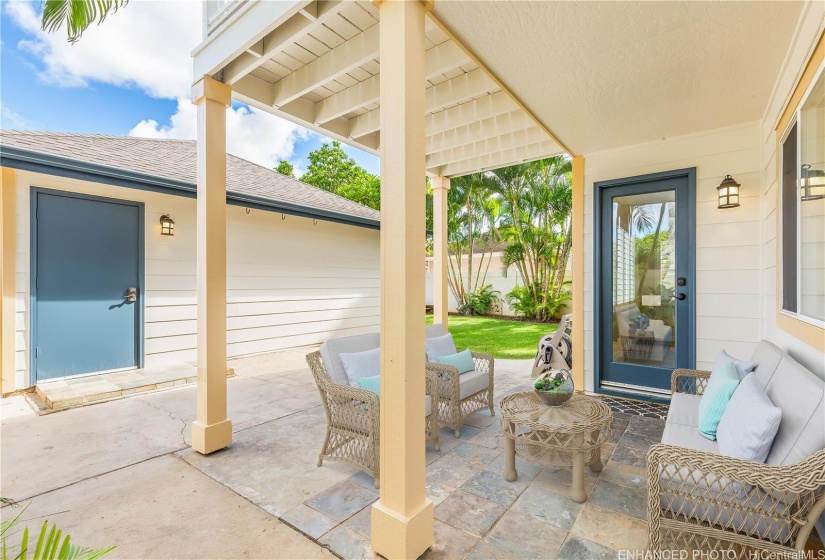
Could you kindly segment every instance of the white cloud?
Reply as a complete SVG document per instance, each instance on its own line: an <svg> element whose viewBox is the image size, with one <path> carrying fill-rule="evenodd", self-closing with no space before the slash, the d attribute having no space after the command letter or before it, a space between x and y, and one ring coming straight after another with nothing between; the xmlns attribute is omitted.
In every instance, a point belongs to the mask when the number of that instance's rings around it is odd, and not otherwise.
<svg viewBox="0 0 825 560"><path fill-rule="evenodd" d="M138 89L155 98L178 99L177 108L168 123L161 124L154 120L142 120L129 131L131 136L192 139L196 137L196 108L190 102L193 66L191 52L201 41L201 2L194 0L134 0L114 14L110 14L102 25L90 27L76 44L68 43L63 29L49 35L40 30L40 16L30 2L4 2L6 12L17 25L32 37L19 43L18 48L32 54L42 62L43 68L37 75L46 82L61 87L88 87L90 83L97 82ZM272 168L279 159L287 159L292 155L295 142L307 137L307 130L275 116L245 108L227 110L227 146L229 153Z"/></svg>
<svg viewBox="0 0 825 560"><path fill-rule="evenodd" d="M138 88L155 98L172 98L189 94L192 80L192 60L189 52L201 41L201 2L188 0L180 1L145 0L133 1L117 12L109 15L102 25L94 25L87 29L81 40L73 45L67 42L65 28L49 35L40 29L40 15L35 11L33 2L5 2L6 12L21 29L32 37L19 42L18 48L35 55L44 65L38 76L46 82L64 87L86 86L91 81Z"/></svg>
<svg viewBox="0 0 825 560"><path fill-rule="evenodd" d="M32 124L24 117L7 106L0 103L0 128L5 129L27 129L32 128Z"/></svg>
<svg viewBox="0 0 825 560"><path fill-rule="evenodd" d="M227 108L227 151L232 154L270 168L274 167L280 159L289 159L293 152L295 142L306 139L308 135L308 131L285 120L250 108L240 107L236 109ZM197 135L197 109L188 98L179 98L176 112L171 116L169 124L161 125L153 120L143 120L128 132L130 136L154 138L195 139Z"/></svg>

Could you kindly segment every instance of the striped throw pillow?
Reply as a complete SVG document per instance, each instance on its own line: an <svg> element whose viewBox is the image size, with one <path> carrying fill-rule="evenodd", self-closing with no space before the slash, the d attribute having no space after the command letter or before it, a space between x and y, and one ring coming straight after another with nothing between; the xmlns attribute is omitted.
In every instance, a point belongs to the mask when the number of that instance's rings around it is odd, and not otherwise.
<svg viewBox="0 0 825 560"><path fill-rule="evenodd" d="M380 375L376 375L374 376L361 377L356 380L358 387L369 390L380 396Z"/></svg>
<svg viewBox="0 0 825 560"><path fill-rule="evenodd" d="M730 400L740 381L736 366L733 362L727 362L717 369L712 371L708 384L700 401L698 410L699 422L699 430L702 435L712 441L716 440L717 430L723 414Z"/></svg>

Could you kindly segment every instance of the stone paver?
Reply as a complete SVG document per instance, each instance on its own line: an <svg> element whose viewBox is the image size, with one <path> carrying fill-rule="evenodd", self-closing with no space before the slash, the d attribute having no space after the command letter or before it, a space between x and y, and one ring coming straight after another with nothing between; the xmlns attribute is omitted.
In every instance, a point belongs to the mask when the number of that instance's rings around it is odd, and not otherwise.
<svg viewBox="0 0 825 560"><path fill-rule="evenodd" d="M369 490L350 481L344 480L318 494L305 504L310 507L337 521L342 522L346 520L354 514L371 504L378 498L378 494L374 491Z"/></svg>
<svg viewBox="0 0 825 560"><path fill-rule="evenodd" d="M5 497L32 502L31 512L61 523L80 542L91 546L118 545L117 558L230 558L331 558L325 547L341 558L376 558L370 546L371 505L378 497L372 477L345 463L329 462L316 466L327 423L319 396L300 350L231 361L236 376L228 381L229 415L233 422L234 440L229 448L204 457L188 447L195 410L195 387L188 386L150 393L39 417L21 396L0 401L2 428L0 482ZM456 439L452 428L441 429L441 451L427 447L427 495L434 504L435 544L424 558L474 559L616 558L619 551L643 548L647 530L645 458L648 446L660 440L662 406L627 405L626 410L651 417L616 412L610 441L601 448L605 467L601 473L584 472L588 501L581 505L569 499L570 468L542 468L517 457L518 481L503 481L504 441L499 418L484 410L473 415ZM529 388L530 361L499 360L496 365L496 398ZM138 381L122 372L116 382L125 384Z"/></svg>
<svg viewBox="0 0 825 560"><path fill-rule="evenodd" d="M436 507L433 514L436 518L479 538L485 535L506 510L504 506L481 497L463 491L459 489Z"/></svg>
<svg viewBox="0 0 825 560"><path fill-rule="evenodd" d="M571 534L583 537L615 550L640 551L644 549L647 538L647 524L640 519L608 510L592 503L585 503L576 520L571 530Z"/></svg>

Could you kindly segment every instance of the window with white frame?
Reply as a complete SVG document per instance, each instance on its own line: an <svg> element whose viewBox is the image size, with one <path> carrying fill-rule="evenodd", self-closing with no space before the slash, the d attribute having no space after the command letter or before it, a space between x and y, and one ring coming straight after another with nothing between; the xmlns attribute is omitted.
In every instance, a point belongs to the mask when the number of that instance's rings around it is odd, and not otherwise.
<svg viewBox="0 0 825 560"><path fill-rule="evenodd" d="M825 73L820 69L819 76L806 93L781 141L780 155L781 159L780 192L781 226L780 236L781 296L781 312L795 316L807 322L819 325L825 324Z"/></svg>

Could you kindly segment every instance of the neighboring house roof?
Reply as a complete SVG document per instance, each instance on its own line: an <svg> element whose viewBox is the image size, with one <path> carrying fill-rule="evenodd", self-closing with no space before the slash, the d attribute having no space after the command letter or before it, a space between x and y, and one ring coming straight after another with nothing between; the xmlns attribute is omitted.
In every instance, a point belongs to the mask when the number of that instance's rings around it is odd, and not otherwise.
<svg viewBox="0 0 825 560"><path fill-rule="evenodd" d="M196 142L192 140L176 140L65 133L22 131L0 131L0 165L22 169L187 196L193 196L196 191ZM379 212L370 208L227 153L227 198L229 203L331 221L375 228L379 227Z"/></svg>

